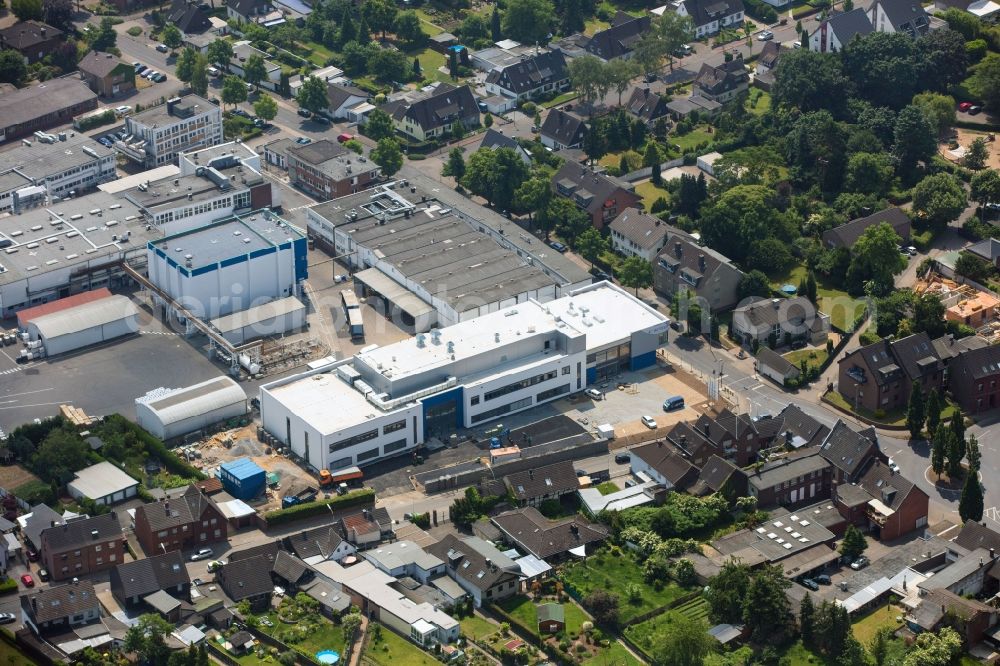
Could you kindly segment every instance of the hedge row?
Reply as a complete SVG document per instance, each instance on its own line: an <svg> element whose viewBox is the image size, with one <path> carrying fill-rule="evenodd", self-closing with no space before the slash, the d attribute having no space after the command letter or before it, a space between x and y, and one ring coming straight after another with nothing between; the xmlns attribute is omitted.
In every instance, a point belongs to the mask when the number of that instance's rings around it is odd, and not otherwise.
<svg viewBox="0 0 1000 666"><path fill-rule="evenodd" d="M0 595L9 594L14 593L18 591L18 584L16 579L9 577L1 581L0 582Z"/></svg>
<svg viewBox="0 0 1000 666"><path fill-rule="evenodd" d="M329 499L315 501L279 510L272 511L265 514L264 518L269 527L296 521L302 519L364 504L373 504L375 500L375 491L369 488L352 491L345 495L333 497Z"/></svg>
<svg viewBox="0 0 1000 666"><path fill-rule="evenodd" d="M122 430L132 432L136 438L142 442L147 452L158 460L172 474L190 479L203 480L207 478L203 472L189 464L177 454L167 448L163 441L150 434L137 425L130 422L117 413L104 418L104 422L110 425L114 424L119 426Z"/></svg>

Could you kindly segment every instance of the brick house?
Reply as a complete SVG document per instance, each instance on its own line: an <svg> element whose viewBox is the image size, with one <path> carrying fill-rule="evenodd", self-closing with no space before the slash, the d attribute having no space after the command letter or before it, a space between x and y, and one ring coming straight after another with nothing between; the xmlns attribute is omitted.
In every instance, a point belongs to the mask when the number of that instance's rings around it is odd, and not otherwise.
<svg viewBox="0 0 1000 666"><path fill-rule="evenodd" d="M323 139L304 145L295 145L287 149L286 156L290 183L323 200L339 198L368 188L376 183L380 175L380 167L366 157L358 155L334 141Z"/></svg>
<svg viewBox="0 0 1000 666"><path fill-rule="evenodd" d="M761 508L812 503L830 497L834 467L823 457L814 453L786 458L763 464L748 476L749 495L756 497Z"/></svg>
<svg viewBox="0 0 1000 666"><path fill-rule="evenodd" d="M106 514L85 519L66 522L44 529L40 534L40 559L54 581L83 576L113 568L124 561L125 546L121 527L114 511Z"/></svg>
<svg viewBox="0 0 1000 666"><path fill-rule="evenodd" d="M926 526L929 500L926 493L902 475L893 471L884 461L875 458L854 483L838 485L835 492L835 505L847 521L870 532L882 541L890 541Z"/></svg>
<svg viewBox="0 0 1000 666"><path fill-rule="evenodd" d="M92 582L87 580L76 580L70 583L45 587L20 596L20 605L25 625L38 635L65 633L76 627L98 621L101 613L98 599Z"/></svg>
<svg viewBox="0 0 1000 666"><path fill-rule="evenodd" d="M142 505L135 510L135 535L148 555L174 550L185 550L204 547L215 542L224 541L228 538L226 518L216 504L193 483L180 497Z"/></svg>
<svg viewBox="0 0 1000 666"><path fill-rule="evenodd" d="M838 390L847 401L873 412L880 409L886 412L904 408L908 403L913 380L919 382L925 395L932 389L941 389L944 381L944 364L926 333L917 333L896 341L883 340L850 352L838 361Z"/></svg>
<svg viewBox="0 0 1000 666"><path fill-rule="evenodd" d="M95 93L103 97L112 97L130 92L135 90L135 71L134 67L110 53L91 51L78 63L78 67L85 81Z"/></svg>
<svg viewBox="0 0 1000 666"><path fill-rule="evenodd" d="M1000 406L1000 347L993 345L971 350L959 354L948 363L948 387L953 398L966 414L977 414Z"/></svg>
<svg viewBox="0 0 1000 666"><path fill-rule="evenodd" d="M869 462L875 459L879 452L876 433L873 427L859 432L854 430L839 419L827 435L820 446L819 454L831 463L834 469L833 481L839 484L855 482L861 472Z"/></svg>
<svg viewBox="0 0 1000 666"><path fill-rule="evenodd" d="M559 500L562 496L575 493L579 488L579 480L576 474L572 461L568 460L519 472L506 476L504 480L509 491L522 506L538 506L548 500Z"/></svg>
<svg viewBox="0 0 1000 666"><path fill-rule="evenodd" d="M708 247L700 246L684 233L671 233L657 256L653 266L653 289L663 297L672 298L677 291L685 290L702 300L701 307L713 313L732 309L739 301L739 286L744 274L726 257Z"/></svg>
<svg viewBox="0 0 1000 666"><path fill-rule="evenodd" d="M626 208L640 206L641 198L633 191L627 189L630 185L609 177L571 160L567 160L552 179L553 187L556 194L568 198L579 208L586 212L595 228L599 230L614 220Z"/></svg>
<svg viewBox="0 0 1000 666"><path fill-rule="evenodd" d="M956 629L970 647L982 641L989 630L997 624L998 610L978 600L965 598L945 589L930 591L923 599L919 607L909 613L906 617L907 626L916 633L939 630L942 626L950 626Z"/></svg>
<svg viewBox="0 0 1000 666"><path fill-rule="evenodd" d="M30 20L20 22L0 31L0 49L17 51L23 56L27 64L32 64L40 61L55 50L62 41L63 31L40 21Z"/></svg>

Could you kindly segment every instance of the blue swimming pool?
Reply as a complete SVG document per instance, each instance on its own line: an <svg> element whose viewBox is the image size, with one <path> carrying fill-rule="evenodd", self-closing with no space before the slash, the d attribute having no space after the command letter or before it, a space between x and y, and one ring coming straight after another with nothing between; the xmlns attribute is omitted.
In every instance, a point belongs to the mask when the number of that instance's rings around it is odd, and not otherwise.
<svg viewBox="0 0 1000 666"><path fill-rule="evenodd" d="M337 664L339 660L340 656L338 652L331 650L324 650L316 653L316 657L319 662L323 664L330 665Z"/></svg>

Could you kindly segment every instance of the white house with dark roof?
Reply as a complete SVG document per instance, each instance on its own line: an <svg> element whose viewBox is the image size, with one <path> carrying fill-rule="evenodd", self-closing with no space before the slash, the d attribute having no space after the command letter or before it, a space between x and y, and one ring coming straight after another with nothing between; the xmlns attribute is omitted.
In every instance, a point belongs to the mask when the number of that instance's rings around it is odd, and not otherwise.
<svg viewBox="0 0 1000 666"><path fill-rule="evenodd" d="M581 148L586 134L587 128L583 120L579 117L554 107L549 112L540 129L540 140L543 145L554 150L560 150L566 148Z"/></svg>
<svg viewBox="0 0 1000 666"><path fill-rule="evenodd" d="M615 251L626 256L637 256L651 262L655 259L656 255L663 246L669 233L674 232L681 233L658 218L643 212L637 208L629 207L620 213L610 224L612 246Z"/></svg>
<svg viewBox="0 0 1000 666"><path fill-rule="evenodd" d="M742 0L674 0L671 6L679 15L692 17L696 39L718 33L722 28L739 26L744 20L744 6ZM773 0L767 0L770 4L774 4Z"/></svg>
<svg viewBox="0 0 1000 666"><path fill-rule="evenodd" d="M946 25L943 20L931 17L924 8L921 3L916 0L876 0L868 10L868 18L876 31L889 33L900 32L906 34L914 39Z"/></svg>
<svg viewBox="0 0 1000 666"><path fill-rule="evenodd" d="M480 112L475 98L469 86L456 87L446 83L440 83L432 89L424 92L416 98L403 98L386 104L381 108L391 116L397 130L419 141L427 140L447 134L456 122L460 123L467 129L478 125L480 121Z"/></svg>
<svg viewBox="0 0 1000 666"><path fill-rule="evenodd" d="M874 31L871 20L866 12L860 8L855 8L850 11L835 14L822 21L819 26L809 35L809 49L816 52L839 52L856 36L862 37Z"/></svg>
<svg viewBox="0 0 1000 666"><path fill-rule="evenodd" d="M520 101L532 99L544 95L569 89L570 81L565 58L561 51L555 50L522 57L519 61L491 71L486 78L486 90L492 95L500 95Z"/></svg>
<svg viewBox="0 0 1000 666"><path fill-rule="evenodd" d="M637 17L619 10L608 28L594 34L584 48L586 52L605 61L617 59L631 59L636 45L645 33L650 29L651 19L648 15Z"/></svg>
<svg viewBox="0 0 1000 666"><path fill-rule="evenodd" d="M532 160L530 153L515 139L491 128L486 131L478 148L487 148L495 150L502 148L507 148L514 151L524 163L530 165Z"/></svg>
<svg viewBox="0 0 1000 666"><path fill-rule="evenodd" d="M355 87L327 82L328 111L334 120L341 120L346 119L353 122L360 122L364 113L359 109L363 107L367 110L367 102L370 96L367 92Z"/></svg>

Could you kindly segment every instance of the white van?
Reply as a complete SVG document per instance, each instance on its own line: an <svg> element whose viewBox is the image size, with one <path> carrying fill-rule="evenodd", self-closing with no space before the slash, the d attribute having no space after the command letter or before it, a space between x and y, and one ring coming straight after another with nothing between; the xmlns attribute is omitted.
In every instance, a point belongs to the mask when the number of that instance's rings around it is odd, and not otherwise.
<svg viewBox="0 0 1000 666"><path fill-rule="evenodd" d="M219 76L221 72L220 71L217 67L211 66L207 68L207 71L210 76L215 77Z"/></svg>

